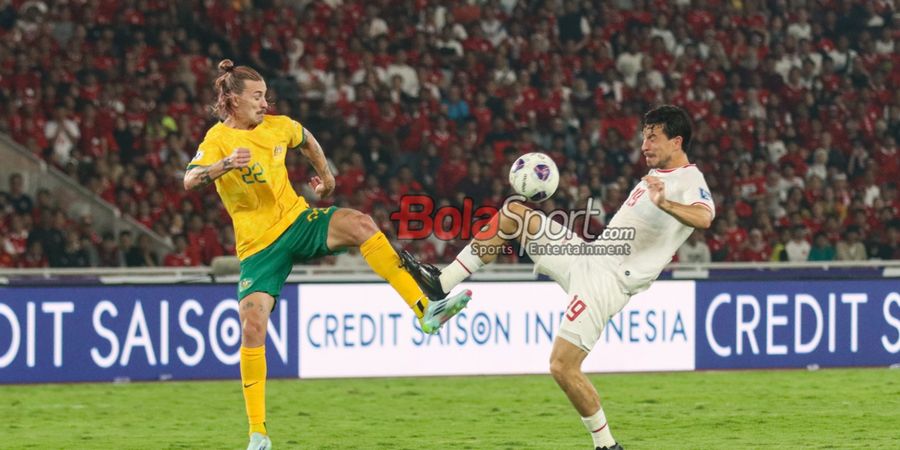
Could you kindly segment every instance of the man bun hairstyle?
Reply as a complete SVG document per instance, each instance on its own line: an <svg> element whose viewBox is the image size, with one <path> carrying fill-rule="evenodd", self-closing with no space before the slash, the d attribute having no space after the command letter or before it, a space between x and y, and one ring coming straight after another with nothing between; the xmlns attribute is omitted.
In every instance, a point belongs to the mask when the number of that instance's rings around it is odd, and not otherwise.
<svg viewBox="0 0 900 450"><path fill-rule="evenodd" d="M690 118L686 111L679 107L672 105L663 105L655 108L646 113L642 119L641 130L647 127L660 126L665 134L670 139L680 135L683 139L682 146L682 150L687 152L691 143L692 133L692 126Z"/></svg>
<svg viewBox="0 0 900 450"><path fill-rule="evenodd" d="M224 73L231 72L234 70L234 64L232 60L229 59L225 59L219 62L218 66L219 70Z"/></svg>
<svg viewBox="0 0 900 450"><path fill-rule="evenodd" d="M232 60L228 59L224 59L218 63L218 67L221 73L215 81L214 86L216 97L216 103L210 107L213 114L221 120L224 120L233 112L234 106L233 96L240 95L243 91L245 86L245 82L249 80L256 81L263 81L262 76L254 69L248 66L236 66Z"/></svg>

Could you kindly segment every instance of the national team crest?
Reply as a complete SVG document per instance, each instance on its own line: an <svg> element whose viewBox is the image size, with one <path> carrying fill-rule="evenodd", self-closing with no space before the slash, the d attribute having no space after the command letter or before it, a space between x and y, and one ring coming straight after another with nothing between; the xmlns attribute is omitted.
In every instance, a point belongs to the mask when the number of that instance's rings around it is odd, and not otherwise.
<svg viewBox="0 0 900 450"><path fill-rule="evenodd" d="M274 148L274 155L277 156L284 152L284 146L279 145Z"/></svg>

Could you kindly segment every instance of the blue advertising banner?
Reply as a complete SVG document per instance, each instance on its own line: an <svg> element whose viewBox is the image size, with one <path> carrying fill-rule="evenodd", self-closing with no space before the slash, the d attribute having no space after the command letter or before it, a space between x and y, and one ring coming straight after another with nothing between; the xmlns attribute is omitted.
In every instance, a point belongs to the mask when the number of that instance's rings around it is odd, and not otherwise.
<svg viewBox="0 0 900 450"><path fill-rule="evenodd" d="M900 363L900 281L888 279L865 280L763 281L659 281L650 290L635 297L624 310L612 319L595 351L584 363L588 372L619 371L767 368L799 368L809 366L886 366ZM474 283L479 298L438 336L427 339L415 328L413 316L387 285L343 283L298 286L287 284L268 325L267 357L269 377L349 377L525 373L546 373L553 332L567 303L554 283ZM0 384L10 383L182 379L238 379L241 331L234 285L183 284L49 287L0 286ZM422 358L432 358L440 363L421 365Z"/></svg>
<svg viewBox="0 0 900 450"><path fill-rule="evenodd" d="M771 368L793 368L811 365L827 366L882 366L900 363L900 281L887 279L879 280L790 281L766 282L696 282L696 369Z"/></svg>
<svg viewBox="0 0 900 450"><path fill-rule="evenodd" d="M239 378L239 353L241 332L234 285L112 286L52 288L0 287L0 383L24 383L66 381L113 381L119 379L142 380L216 378ZM296 289L285 289L268 325L267 359L269 377L297 377L297 309Z"/></svg>

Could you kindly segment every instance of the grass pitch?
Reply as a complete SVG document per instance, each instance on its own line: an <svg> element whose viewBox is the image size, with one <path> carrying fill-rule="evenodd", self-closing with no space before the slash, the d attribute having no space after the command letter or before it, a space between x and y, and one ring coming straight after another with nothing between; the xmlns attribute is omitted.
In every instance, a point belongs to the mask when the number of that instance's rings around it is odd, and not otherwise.
<svg viewBox="0 0 900 450"><path fill-rule="evenodd" d="M600 391L614 435L628 449L693 448L900 448L900 370L879 369L821 370L817 371L763 371L596 375L590 377ZM578 417L549 375L541 376L341 380L275 380L268 383L268 422L275 449L309 448L456 449L590 449L592 444ZM246 424L239 380L223 382L184 382L0 386L0 448L97 449L241 449L246 447Z"/></svg>

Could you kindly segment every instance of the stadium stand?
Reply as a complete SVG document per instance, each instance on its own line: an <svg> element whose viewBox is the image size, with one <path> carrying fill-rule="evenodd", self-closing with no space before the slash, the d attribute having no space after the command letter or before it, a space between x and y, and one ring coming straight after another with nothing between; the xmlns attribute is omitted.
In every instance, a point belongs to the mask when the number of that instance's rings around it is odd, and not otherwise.
<svg viewBox="0 0 900 450"><path fill-rule="evenodd" d="M823 1L807 11L800 2L499 0L452 3L424 0L340 1L192 1L130 0L0 1L0 130L105 200L172 242L175 253L161 256L146 238L98 233L87 217L67 217L46 191L31 199L21 181L11 176L0 197L0 267L207 265L218 255L235 254L231 225L213 190L184 193L181 181L186 166L209 124L215 63L226 57L259 69L278 96L272 111L293 116L315 132L337 172L336 197L318 202L353 207L372 214L384 231L396 229L389 217L403 194L421 192L438 197L438 204L457 203L466 195L486 205L502 202L509 159L530 150L551 153L561 169L560 190L542 208L583 208L590 198L605 217L612 214L645 169L636 139L640 113L655 103L672 103L689 109L697 125L689 156L705 173L719 209L713 229L690 240L678 257L688 261L719 261L900 259L900 161L900 57L896 47L900 19L892 1ZM456 254L461 243L429 240L407 243L426 260L437 261ZM315 200L305 183L311 171L297 154L286 161L297 192Z"/></svg>

